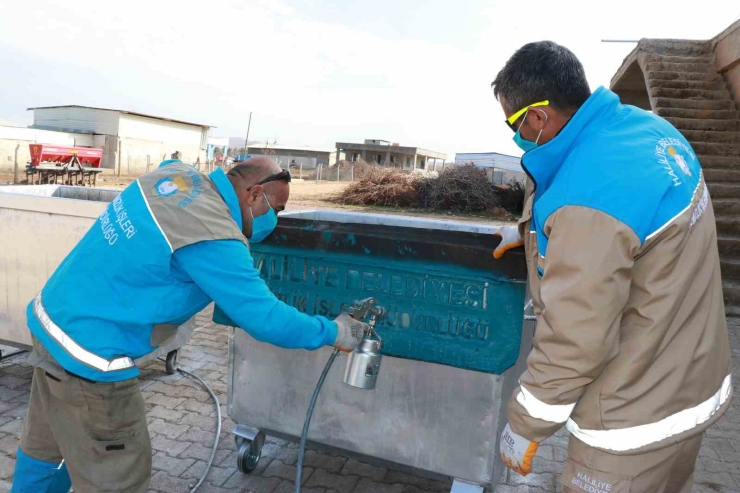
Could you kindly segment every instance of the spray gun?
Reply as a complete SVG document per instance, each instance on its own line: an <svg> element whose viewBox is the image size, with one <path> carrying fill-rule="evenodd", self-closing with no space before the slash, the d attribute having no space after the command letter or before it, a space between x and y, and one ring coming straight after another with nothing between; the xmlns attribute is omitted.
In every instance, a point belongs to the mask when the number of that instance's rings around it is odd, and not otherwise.
<svg viewBox="0 0 740 493"><path fill-rule="evenodd" d="M349 355L343 378L344 383L357 388L369 390L374 389L380 367L381 359L382 339L374 329L377 319L383 315L384 311L382 307L377 306L375 297L356 302L349 314L357 320L363 321L370 317L367 321L369 327L357 348Z"/></svg>
<svg viewBox="0 0 740 493"><path fill-rule="evenodd" d="M377 301L374 297L355 302L349 313L355 320L364 321L370 317L366 322L369 326L357 348L349 355L343 378L344 383L357 388L369 390L374 389L380 367L381 359L382 339L377 333L374 328L378 318L382 316L384 312L383 308L376 305ZM301 493L303 464L309 427L315 404L326 377L336 357L339 353L339 349L335 349L330 356L320 377L310 401L302 431L296 472L295 493Z"/></svg>

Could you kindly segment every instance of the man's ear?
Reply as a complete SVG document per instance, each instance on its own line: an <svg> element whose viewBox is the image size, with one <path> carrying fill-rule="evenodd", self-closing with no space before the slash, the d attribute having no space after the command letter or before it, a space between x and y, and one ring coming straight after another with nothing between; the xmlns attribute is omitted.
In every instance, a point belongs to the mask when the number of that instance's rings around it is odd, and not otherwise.
<svg viewBox="0 0 740 493"><path fill-rule="evenodd" d="M249 189L247 193L247 204L251 205L255 203L263 195L264 191L264 187L261 185L255 185Z"/></svg>
<svg viewBox="0 0 740 493"><path fill-rule="evenodd" d="M528 123L530 127L538 132L544 128L547 121L548 117L544 109L538 108L530 108L527 118Z"/></svg>

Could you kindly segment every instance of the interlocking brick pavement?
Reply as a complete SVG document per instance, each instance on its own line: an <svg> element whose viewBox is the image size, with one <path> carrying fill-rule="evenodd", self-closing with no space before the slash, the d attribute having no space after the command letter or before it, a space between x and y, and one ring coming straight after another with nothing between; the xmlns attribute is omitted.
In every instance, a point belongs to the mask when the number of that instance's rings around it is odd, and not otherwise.
<svg viewBox="0 0 740 493"><path fill-rule="evenodd" d="M215 409L209 395L197 383L180 374L165 375L162 363L156 362L141 371L140 381L148 411L147 417L153 446L153 472L149 493L173 493L188 492L200 477L209 458L216 429ZM180 353L180 366L202 378L214 389L222 404L222 432L214 465L201 489L200 493L289 493L293 491L298 448L296 444L268 436L258 468L251 475L242 475L236 468L236 450L231 430L235 424L226 414L227 330L211 322L209 309L197 315L197 328L190 342ZM305 456L303 492L308 493L412 493L449 491L451 484L369 464L331 452L309 450ZM695 493L740 493L740 400L735 399L725 416L707 432L697 464ZM28 403L32 372L23 355L0 363L0 493L9 492L23 416ZM546 493L563 491L558 481L566 458L568 433L562 430L542 444L534 461L534 473L524 478L509 470L493 493ZM740 390L740 319L730 320L735 391Z"/></svg>

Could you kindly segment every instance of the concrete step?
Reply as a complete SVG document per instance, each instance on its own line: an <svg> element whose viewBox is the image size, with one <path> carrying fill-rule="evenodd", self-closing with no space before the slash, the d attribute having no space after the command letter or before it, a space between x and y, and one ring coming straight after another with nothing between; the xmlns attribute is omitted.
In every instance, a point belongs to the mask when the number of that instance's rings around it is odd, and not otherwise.
<svg viewBox="0 0 740 493"><path fill-rule="evenodd" d="M723 280L740 281L740 259L732 258L720 258L720 266Z"/></svg>
<svg viewBox="0 0 740 493"><path fill-rule="evenodd" d="M720 169L704 168L703 171L704 177L707 182L738 183L740 183L740 167L737 169ZM740 203L740 196L738 199L738 203Z"/></svg>
<svg viewBox="0 0 740 493"><path fill-rule="evenodd" d="M723 215L716 214L716 222L718 235L722 235L735 236L740 235L740 215L726 214L728 215L722 214Z"/></svg>
<svg viewBox="0 0 740 493"><path fill-rule="evenodd" d="M718 131L736 131L740 130L740 120L697 119L666 117L664 118L674 125L678 130L695 130Z"/></svg>
<svg viewBox="0 0 740 493"><path fill-rule="evenodd" d="M644 54L644 61L647 62L681 63L705 63L712 64L714 61L714 55L687 56L683 55L656 54L652 53L653 54Z"/></svg>
<svg viewBox="0 0 740 493"><path fill-rule="evenodd" d="M725 305L736 306L740 305L740 282L736 282L731 280L723 280L723 289Z"/></svg>
<svg viewBox="0 0 740 493"><path fill-rule="evenodd" d="M721 81L724 85L724 79L718 73L714 72L703 73L701 72L684 72L662 71L648 71L644 74L647 80L665 80L688 81Z"/></svg>
<svg viewBox="0 0 740 493"><path fill-rule="evenodd" d="M702 154L724 156L736 156L740 157L740 144L725 143L690 142L693 148L697 154Z"/></svg>
<svg viewBox="0 0 740 493"><path fill-rule="evenodd" d="M716 197L711 195L712 199L712 203L715 215L740 215L740 199L735 197L731 198L721 197Z"/></svg>
<svg viewBox="0 0 740 493"><path fill-rule="evenodd" d="M740 131L716 131L694 130L682 130L681 132L688 141L695 142L734 143L740 142Z"/></svg>
<svg viewBox="0 0 740 493"><path fill-rule="evenodd" d="M716 183L718 182L711 183L707 183L711 197L718 199L726 198L731 199L740 199L740 182L734 182Z"/></svg>
<svg viewBox="0 0 740 493"><path fill-rule="evenodd" d="M645 71L658 71L681 72L706 73L712 72L714 71L711 63L707 62L689 63L656 62L647 62L645 65Z"/></svg>
<svg viewBox="0 0 740 493"><path fill-rule="evenodd" d="M702 100L726 100L731 101L729 93L726 89L722 88L721 90L687 89L681 89L658 87L654 87L649 90L653 97Z"/></svg>
<svg viewBox="0 0 740 493"><path fill-rule="evenodd" d="M700 100L688 99L666 98L655 98L654 102L655 108L680 108L689 109L712 110L736 110L734 103L730 100Z"/></svg>
<svg viewBox="0 0 740 493"><path fill-rule="evenodd" d="M725 312L727 317L740 317L740 305L731 305L725 304Z"/></svg>
<svg viewBox="0 0 740 493"><path fill-rule="evenodd" d="M726 90L726 85L724 81L720 79L708 80L673 80L651 79L647 79L648 87L651 88L689 89L716 91L719 90Z"/></svg>
<svg viewBox="0 0 740 493"><path fill-rule="evenodd" d="M718 238L718 248L720 256L740 257L740 236L736 236L720 235Z"/></svg>
<svg viewBox="0 0 740 493"><path fill-rule="evenodd" d="M679 40L675 39L641 39L638 46L641 51L647 54L659 54L677 56L713 56L713 47L710 41Z"/></svg>
<svg viewBox="0 0 740 493"><path fill-rule="evenodd" d="M729 156L717 156L700 154L696 154L703 169L740 169L740 159L737 157Z"/></svg>
<svg viewBox="0 0 740 493"><path fill-rule="evenodd" d="M672 117L693 119L736 120L740 119L740 112L735 110L699 109L675 108L659 107L654 109L654 113L663 117Z"/></svg>

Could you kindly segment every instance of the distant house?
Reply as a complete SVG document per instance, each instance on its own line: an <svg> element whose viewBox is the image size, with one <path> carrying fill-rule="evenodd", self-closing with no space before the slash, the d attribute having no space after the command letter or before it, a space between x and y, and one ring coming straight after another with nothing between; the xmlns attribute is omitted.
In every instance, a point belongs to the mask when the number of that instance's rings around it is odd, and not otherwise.
<svg viewBox="0 0 740 493"><path fill-rule="evenodd" d="M436 170L438 165L445 166L446 154L416 147L401 146L397 143L391 143L390 141L374 139L367 139L362 143L352 143L336 142L336 156L344 155L346 160L352 162L362 161L384 165L391 165L403 168L405 170L423 169L430 170Z"/></svg>
<svg viewBox="0 0 740 493"><path fill-rule="evenodd" d="M455 165L473 164L478 167L485 168L493 185L507 184L513 180L519 181L523 184L526 179L526 174L521 166L521 158L514 156L491 152L486 153L456 153L455 158Z"/></svg>
<svg viewBox="0 0 740 493"><path fill-rule="evenodd" d="M298 168L313 169L320 165L329 166L334 163L333 149L293 145L261 144L249 144L247 156L266 155L273 159L283 168Z"/></svg>
<svg viewBox="0 0 740 493"><path fill-rule="evenodd" d="M74 105L37 107L28 109L33 111L34 119L32 128L85 135L89 136L89 142L81 145L104 148L102 167L122 170L122 174L139 174L167 159L175 152L180 152L183 161L193 164L205 161L207 147L211 129L210 125L189 122L124 110L100 108Z"/></svg>

